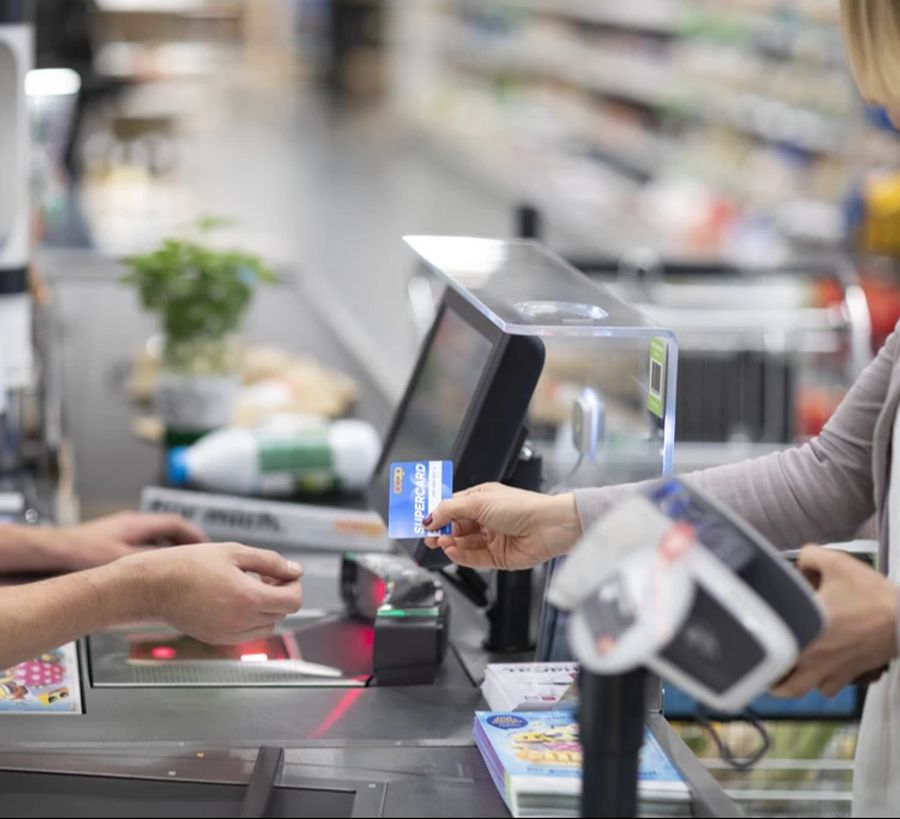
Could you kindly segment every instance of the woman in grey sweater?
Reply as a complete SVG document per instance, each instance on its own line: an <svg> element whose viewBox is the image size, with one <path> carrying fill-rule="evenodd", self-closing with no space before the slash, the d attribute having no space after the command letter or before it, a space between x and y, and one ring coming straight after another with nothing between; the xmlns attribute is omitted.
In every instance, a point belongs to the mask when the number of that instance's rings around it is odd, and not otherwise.
<svg viewBox="0 0 900 819"><path fill-rule="evenodd" d="M799 658L796 668L774 693L795 697L817 688L829 697L863 673L889 666L868 692L858 745L854 783L854 815L895 816L900 808L900 632L900 457L893 458L893 449L900 446L900 324L864 372L818 437L801 447L754 460L692 473L686 479L723 501L782 549L847 539L874 515L879 532L879 571L873 570L847 555L812 546L802 549L799 568L820 574L818 596L828 614L830 626ZM452 561L471 567L524 569L569 551L592 522L629 490L630 486L606 487L550 496L489 484L461 492L439 506L425 526L432 531L452 522L452 535L429 538L429 547L442 549ZM885 106L900 127L900 2L889 0L842 0L842 22L850 64L865 99Z"/></svg>

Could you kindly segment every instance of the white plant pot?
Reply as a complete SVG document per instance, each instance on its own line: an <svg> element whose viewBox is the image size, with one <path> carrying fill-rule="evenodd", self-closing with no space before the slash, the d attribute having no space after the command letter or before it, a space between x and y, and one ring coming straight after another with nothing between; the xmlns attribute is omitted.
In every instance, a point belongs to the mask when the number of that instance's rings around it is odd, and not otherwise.
<svg viewBox="0 0 900 819"><path fill-rule="evenodd" d="M163 371L160 376L157 397L159 415L166 429L188 432L202 432L226 426L231 422L241 379L236 375L201 375L179 372Z"/></svg>

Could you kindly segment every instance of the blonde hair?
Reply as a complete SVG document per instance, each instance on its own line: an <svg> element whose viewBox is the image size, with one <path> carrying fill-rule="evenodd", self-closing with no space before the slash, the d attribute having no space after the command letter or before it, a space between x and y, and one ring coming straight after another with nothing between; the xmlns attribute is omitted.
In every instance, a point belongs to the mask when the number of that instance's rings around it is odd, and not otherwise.
<svg viewBox="0 0 900 819"><path fill-rule="evenodd" d="M897 105L900 100L900 0L841 0L841 16L845 45L853 75L863 97L868 101L881 105Z"/></svg>

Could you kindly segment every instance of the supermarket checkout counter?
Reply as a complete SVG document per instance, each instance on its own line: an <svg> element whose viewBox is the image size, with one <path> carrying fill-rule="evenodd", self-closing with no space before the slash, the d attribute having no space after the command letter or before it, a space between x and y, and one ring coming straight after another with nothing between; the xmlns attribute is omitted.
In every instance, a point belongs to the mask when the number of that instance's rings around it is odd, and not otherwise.
<svg viewBox="0 0 900 819"><path fill-rule="evenodd" d="M485 614L448 584L449 648L432 684L390 687L361 685L363 673L301 686L223 679L216 683L186 678L173 685L171 674L159 685L149 678L130 681L108 671L129 644L123 633L97 635L79 643L83 713L57 716L0 715L0 789L5 809L49 815L121 815L126 804L129 815L238 815L382 816L463 815L504 816L507 812L471 739L473 713L482 703L478 686L486 663L492 659L482 648L486 630ZM61 339L66 359L66 404L85 506L98 511L136 504L141 486L156 481L160 465L157 450L132 438L120 377L123 358L150 333L149 321L134 320L133 296L121 283L119 266L87 254L52 253L43 258L44 269L57 294ZM392 410L312 308L301 283L280 285L260 294L248 324L248 334L313 354L357 379L362 388L356 412L383 429ZM691 787L695 816L739 816L737 809L659 714L650 714L649 726ZM325 612L341 612L338 554L304 553L305 611L286 627L300 631Z"/></svg>

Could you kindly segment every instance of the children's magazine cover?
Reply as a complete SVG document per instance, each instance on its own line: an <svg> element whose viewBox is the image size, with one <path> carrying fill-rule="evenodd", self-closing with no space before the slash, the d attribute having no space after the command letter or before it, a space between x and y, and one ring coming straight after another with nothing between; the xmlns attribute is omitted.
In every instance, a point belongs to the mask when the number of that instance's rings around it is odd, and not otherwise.
<svg viewBox="0 0 900 819"><path fill-rule="evenodd" d="M82 714L80 681L76 643L70 643L6 670L0 668L0 713L41 714Z"/></svg>
<svg viewBox="0 0 900 819"><path fill-rule="evenodd" d="M547 711L543 712L477 712L475 718L475 738L495 785L514 816L578 816L582 757L576 717L573 711ZM642 803L664 801L687 804L690 797L688 788L649 730L645 730L645 741L641 752L639 776L639 798Z"/></svg>

